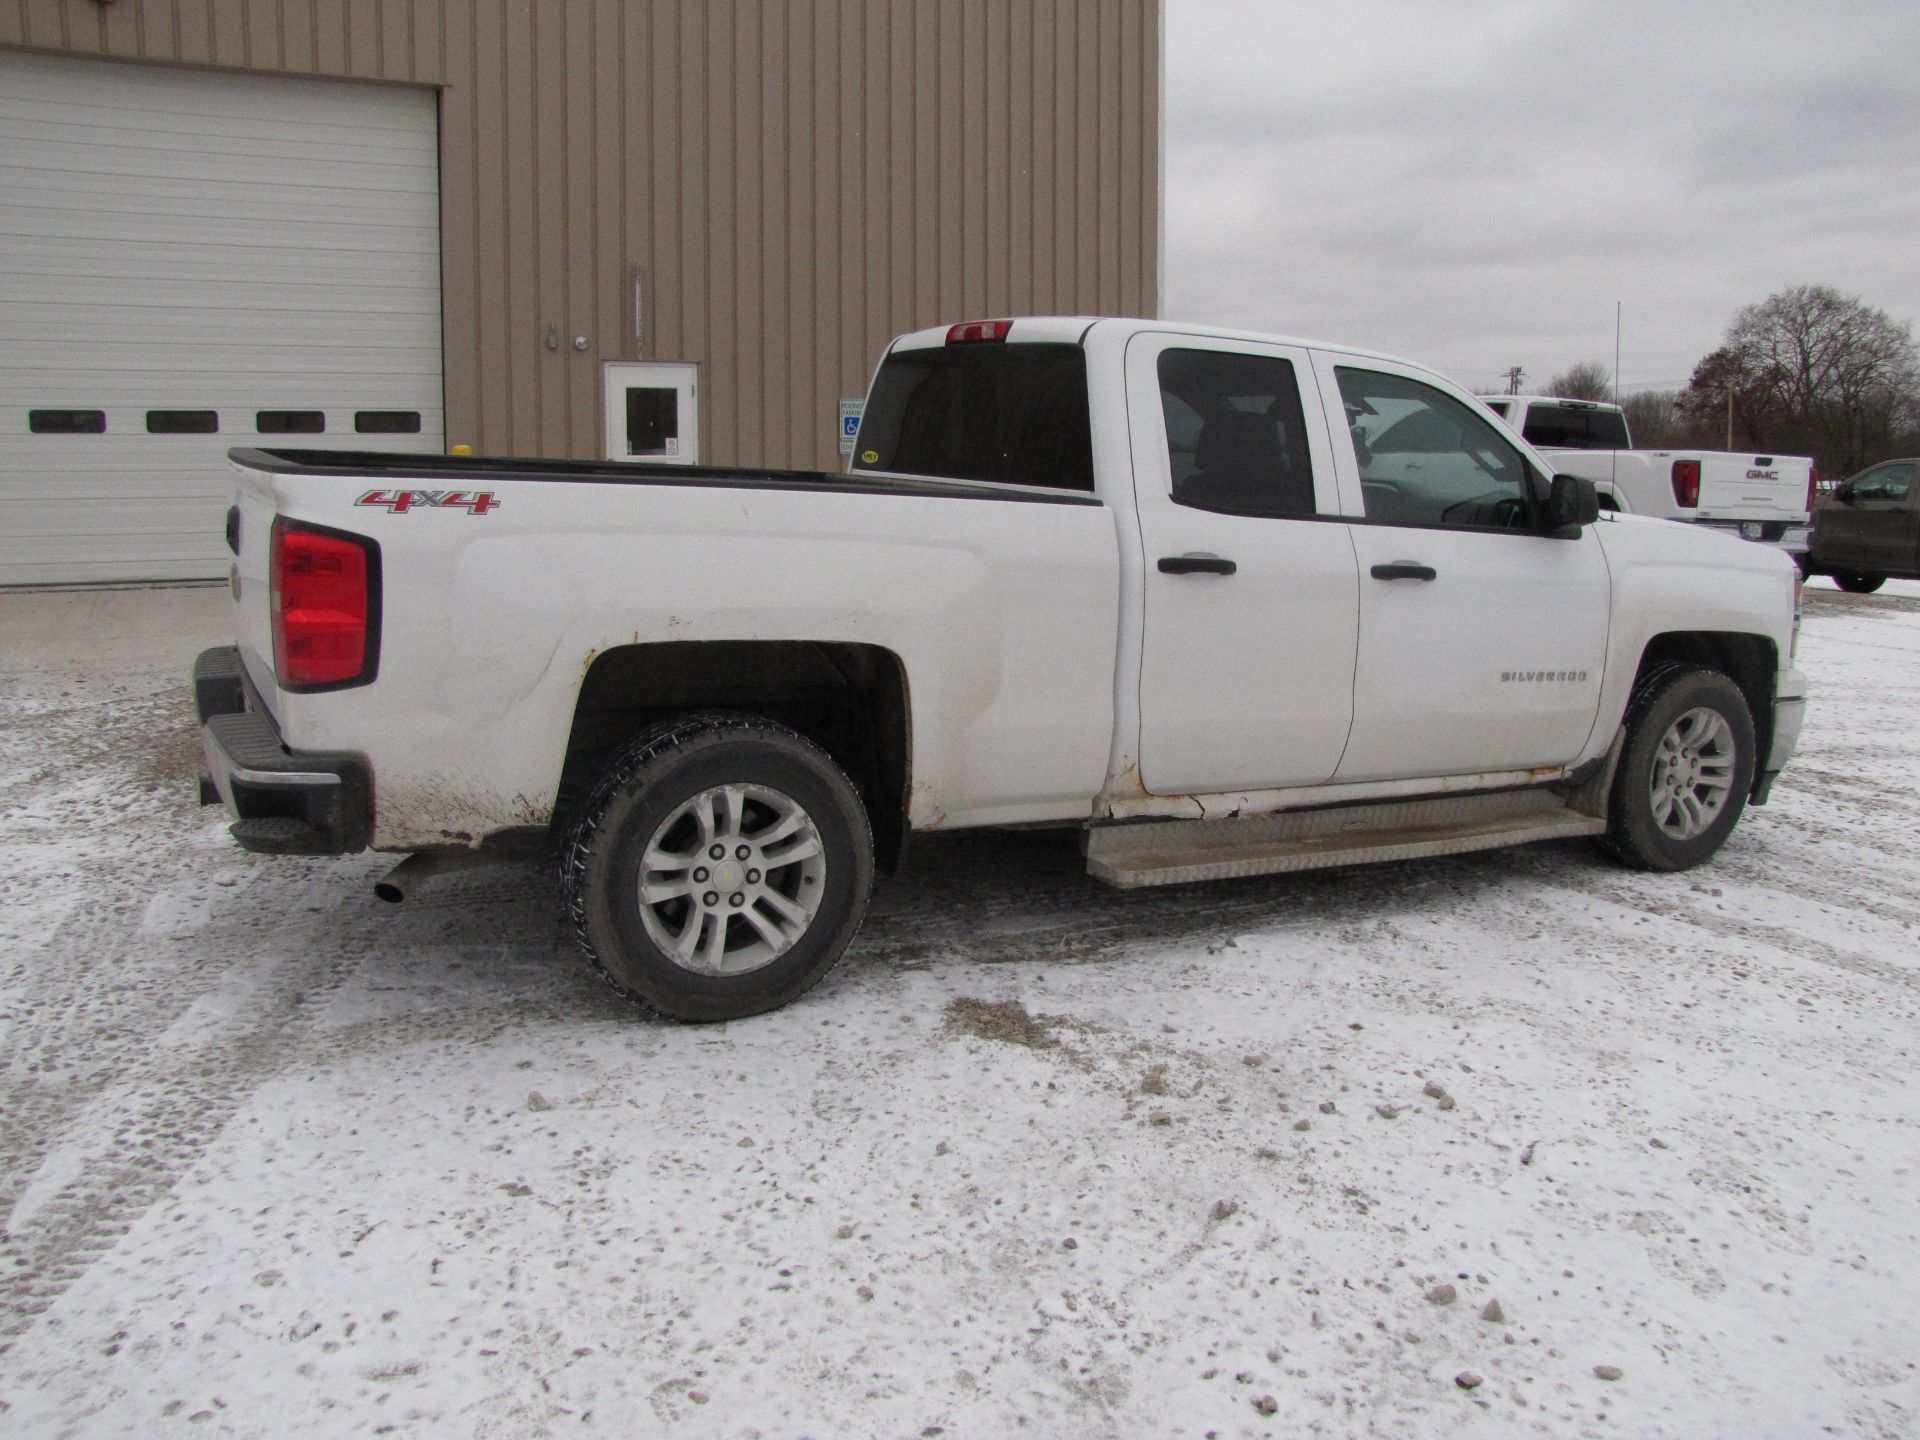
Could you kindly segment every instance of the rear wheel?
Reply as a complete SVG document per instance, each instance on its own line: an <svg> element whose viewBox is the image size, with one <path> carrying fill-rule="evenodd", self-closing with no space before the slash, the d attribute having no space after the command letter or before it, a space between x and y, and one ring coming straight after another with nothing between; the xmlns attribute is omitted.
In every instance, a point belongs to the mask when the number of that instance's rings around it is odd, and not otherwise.
<svg viewBox="0 0 1920 1440"><path fill-rule="evenodd" d="M562 890L578 939L590 961L617 990L663 1015L692 1022L741 1018L787 1004L819 982L843 953L860 924L873 879L872 846L866 810L844 772L825 752L788 728L753 717L710 715L679 720L642 736L602 771L562 852Z"/></svg>
<svg viewBox="0 0 1920 1440"><path fill-rule="evenodd" d="M1861 572L1837 571L1832 574L1835 582L1841 590L1851 593L1865 594L1877 591L1885 582L1886 576Z"/></svg>
<svg viewBox="0 0 1920 1440"><path fill-rule="evenodd" d="M1626 742L1613 783L1603 846L1620 861L1641 868L1670 871L1690 868L1712 857L1738 822L1751 788L1755 761L1755 729L1741 690L1724 673L1675 664L1645 676L1628 710Z"/></svg>

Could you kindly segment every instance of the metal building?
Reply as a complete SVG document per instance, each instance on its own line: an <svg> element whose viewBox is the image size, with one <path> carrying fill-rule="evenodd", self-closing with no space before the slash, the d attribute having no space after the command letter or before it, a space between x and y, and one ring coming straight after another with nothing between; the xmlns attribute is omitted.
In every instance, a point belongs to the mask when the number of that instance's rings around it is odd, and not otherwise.
<svg viewBox="0 0 1920 1440"><path fill-rule="evenodd" d="M939 321L1018 313L1155 313L1160 259L1161 11L1152 0L0 0L0 584L224 575L225 450L251 444L434 450L462 442L486 453L835 469L841 462L841 401L858 396L887 337Z"/></svg>

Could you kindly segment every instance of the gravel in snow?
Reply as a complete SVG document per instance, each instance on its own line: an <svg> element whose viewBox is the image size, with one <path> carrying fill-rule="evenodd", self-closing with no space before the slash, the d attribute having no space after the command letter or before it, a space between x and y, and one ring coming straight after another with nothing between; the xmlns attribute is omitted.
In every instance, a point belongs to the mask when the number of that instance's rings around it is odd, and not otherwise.
<svg viewBox="0 0 1920 1440"><path fill-rule="evenodd" d="M1815 697L1799 760L1712 866L1675 877L1622 872L1573 843L1344 873L1123 894L1086 879L1072 837L1025 833L924 839L905 878L884 882L855 951L816 993L779 1015L693 1029L639 1019L587 975L556 920L548 875L531 865L449 875L395 911L369 897L385 859L274 860L242 854L191 797L196 762L180 658L0 662L0 1433L276 1435L1101 1436L1910 1436L1920 1424L1920 1104L1920 584L1849 598L1815 582L1801 654ZM7 600L9 625L59 599Z"/></svg>

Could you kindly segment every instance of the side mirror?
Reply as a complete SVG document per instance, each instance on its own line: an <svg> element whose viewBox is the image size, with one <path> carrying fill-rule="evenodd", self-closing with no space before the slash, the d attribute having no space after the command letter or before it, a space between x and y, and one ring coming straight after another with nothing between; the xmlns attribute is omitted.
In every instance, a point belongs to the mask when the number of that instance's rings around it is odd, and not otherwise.
<svg viewBox="0 0 1920 1440"><path fill-rule="evenodd" d="M1597 490L1592 480L1560 473L1553 477L1545 508L1545 528L1552 533L1573 530L1596 522L1600 514Z"/></svg>

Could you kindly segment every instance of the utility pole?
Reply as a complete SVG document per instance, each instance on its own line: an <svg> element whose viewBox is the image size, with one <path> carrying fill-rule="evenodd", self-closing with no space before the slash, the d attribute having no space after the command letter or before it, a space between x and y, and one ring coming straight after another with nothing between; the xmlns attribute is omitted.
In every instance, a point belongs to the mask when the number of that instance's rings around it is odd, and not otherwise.
<svg viewBox="0 0 1920 1440"><path fill-rule="evenodd" d="M1524 373L1521 366L1513 366L1507 371L1508 385L1507 395L1519 395Z"/></svg>

